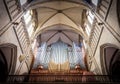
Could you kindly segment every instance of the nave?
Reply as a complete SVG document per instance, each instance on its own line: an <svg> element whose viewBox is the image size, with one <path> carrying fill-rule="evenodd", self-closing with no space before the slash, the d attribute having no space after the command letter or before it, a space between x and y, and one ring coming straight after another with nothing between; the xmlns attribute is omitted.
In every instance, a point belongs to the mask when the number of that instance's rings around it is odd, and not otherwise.
<svg viewBox="0 0 120 84"><path fill-rule="evenodd" d="M42 84L57 83L66 84L64 83L72 84L77 83L75 84L88 83L115 83L120 82L120 22L120 0L0 0L0 83L31 83L38 83Z"/></svg>

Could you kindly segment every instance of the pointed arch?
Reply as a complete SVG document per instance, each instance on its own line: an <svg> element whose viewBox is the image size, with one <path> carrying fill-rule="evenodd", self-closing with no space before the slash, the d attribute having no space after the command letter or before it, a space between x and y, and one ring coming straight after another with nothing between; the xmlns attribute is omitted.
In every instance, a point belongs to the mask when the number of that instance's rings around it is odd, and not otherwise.
<svg viewBox="0 0 120 84"><path fill-rule="evenodd" d="M56 27L61 26L65 27L69 30L73 30L75 32L79 34L84 38L86 39L86 35L81 32L81 30L73 28L72 26L63 24L54 24L56 25L52 25L39 30L40 31L36 31L32 38L33 39L37 37L37 36L43 32L46 32L44 31L49 30L56 26Z"/></svg>
<svg viewBox="0 0 120 84"><path fill-rule="evenodd" d="M111 63L113 59L115 56L115 55L119 49L120 48L116 46L116 45L108 43L101 45L100 48L100 58L101 64L102 72L104 75L108 75L109 74L110 76L110 69Z"/></svg>
<svg viewBox="0 0 120 84"><path fill-rule="evenodd" d="M0 46L0 50L2 54L3 52L2 56L3 54L2 58L4 56L5 59L3 60L6 60L7 64L6 66L9 66L7 67L8 71L8 74L14 74L16 65L17 57L17 46L13 44L9 43L4 43L6 44L1 44Z"/></svg>

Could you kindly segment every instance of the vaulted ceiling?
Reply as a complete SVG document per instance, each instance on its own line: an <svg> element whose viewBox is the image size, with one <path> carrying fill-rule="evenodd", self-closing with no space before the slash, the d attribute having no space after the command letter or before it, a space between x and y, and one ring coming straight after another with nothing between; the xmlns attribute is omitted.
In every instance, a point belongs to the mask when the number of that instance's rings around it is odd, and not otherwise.
<svg viewBox="0 0 120 84"><path fill-rule="evenodd" d="M62 31L66 30L65 32L69 32L68 30L76 32L76 34L80 35L84 38L86 38L87 37L83 30L84 29L80 26L83 24L84 19L83 15L84 17L84 11L87 10L88 10L88 6L82 1L84 0L36 0L34 1L30 4L29 9L32 9L36 11L36 17L38 25L34 34L33 37L35 37L46 31L52 30L54 31L58 31L62 30ZM70 40L68 36L67 37L67 33L66 34L62 32L62 34L68 38ZM72 39L73 38L74 40L74 37L69 37ZM50 38L46 40L46 41L50 39ZM49 34L48 36L50 37ZM74 36L74 34L72 35ZM61 34L60 35L61 37Z"/></svg>
<svg viewBox="0 0 120 84"><path fill-rule="evenodd" d="M72 46L73 45L73 41L74 42L79 45L81 37L81 36L74 32L69 30L65 30L61 31L60 29L60 31L56 30L49 30L51 31L46 31L43 33L41 33L41 43L46 42L47 42L47 45L49 45L56 42L60 39L61 39L61 41L68 44Z"/></svg>

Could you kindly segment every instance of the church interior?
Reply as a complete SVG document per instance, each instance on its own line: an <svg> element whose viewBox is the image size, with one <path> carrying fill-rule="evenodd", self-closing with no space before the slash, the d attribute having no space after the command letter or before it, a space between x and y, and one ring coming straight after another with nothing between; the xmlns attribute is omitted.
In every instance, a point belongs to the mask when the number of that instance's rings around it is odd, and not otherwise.
<svg viewBox="0 0 120 84"><path fill-rule="evenodd" d="M0 83L18 83L25 84L23 83L53 84L81 84L85 83L89 84L96 83L109 83L111 84L120 83L120 4L120 0L0 0Z"/></svg>

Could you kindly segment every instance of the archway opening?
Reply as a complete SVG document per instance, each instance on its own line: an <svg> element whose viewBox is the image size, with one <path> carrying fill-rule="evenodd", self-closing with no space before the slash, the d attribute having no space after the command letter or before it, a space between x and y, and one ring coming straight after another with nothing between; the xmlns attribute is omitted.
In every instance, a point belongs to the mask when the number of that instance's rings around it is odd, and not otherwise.
<svg viewBox="0 0 120 84"><path fill-rule="evenodd" d="M110 75L112 75L113 82L114 81L120 81L119 78L120 80L120 50L118 48L114 54L113 58L111 60L109 68L110 70Z"/></svg>
<svg viewBox="0 0 120 84"><path fill-rule="evenodd" d="M119 81L120 77L120 61L117 61L112 65L111 69L112 67L111 73L113 81Z"/></svg>
<svg viewBox="0 0 120 84"><path fill-rule="evenodd" d="M11 44L3 44L1 45L0 46L0 81L6 81L6 80L8 76L9 75L13 75L15 71L17 56L17 47L15 45Z"/></svg>
<svg viewBox="0 0 120 84"><path fill-rule="evenodd" d="M120 67L119 69L120 65L120 51L118 47L114 45L110 44L106 44L102 46L101 47L101 56L102 54L101 59L101 64L103 75L109 75L110 77L109 78L113 81L119 81L120 77Z"/></svg>
<svg viewBox="0 0 120 84"><path fill-rule="evenodd" d="M2 51L0 49L0 81L6 81L8 73L7 62L4 55Z"/></svg>

